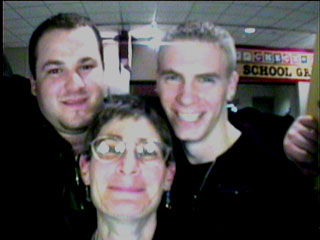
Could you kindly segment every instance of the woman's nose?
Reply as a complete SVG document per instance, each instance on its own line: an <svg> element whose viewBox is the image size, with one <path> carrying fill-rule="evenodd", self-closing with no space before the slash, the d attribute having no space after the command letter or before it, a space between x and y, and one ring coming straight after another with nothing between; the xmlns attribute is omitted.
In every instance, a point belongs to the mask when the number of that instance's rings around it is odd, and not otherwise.
<svg viewBox="0 0 320 240"><path fill-rule="evenodd" d="M140 166L139 161L140 160L136 159L135 152L132 150L127 149L127 151L123 154L119 160L119 164L117 168L117 172L120 174L125 175L134 175L140 172Z"/></svg>

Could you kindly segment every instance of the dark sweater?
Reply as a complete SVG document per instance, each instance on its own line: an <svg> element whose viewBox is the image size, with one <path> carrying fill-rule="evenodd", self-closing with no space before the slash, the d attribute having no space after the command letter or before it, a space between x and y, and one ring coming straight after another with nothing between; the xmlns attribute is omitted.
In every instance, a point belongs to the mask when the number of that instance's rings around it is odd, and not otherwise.
<svg viewBox="0 0 320 240"><path fill-rule="evenodd" d="M312 181L302 176L294 164L273 151L256 134L244 132L238 140L230 149L218 158L200 192L200 188L211 163L196 165L189 164L182 151L176 151L177 171L172 192L173 209L180 218L190 235L194 234L194 239L222 239L233 236L242 237L259 237L263 235L286 234L286 236L293 235L300 233L311 234L316 233L317 225L316 198L312 189Z"/></svg>

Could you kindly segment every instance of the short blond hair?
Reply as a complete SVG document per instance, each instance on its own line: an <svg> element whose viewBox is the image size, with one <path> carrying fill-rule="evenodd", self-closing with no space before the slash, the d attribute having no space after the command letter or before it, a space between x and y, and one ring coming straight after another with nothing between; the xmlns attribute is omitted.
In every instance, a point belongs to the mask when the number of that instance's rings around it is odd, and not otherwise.
<svg viewBox="0 0 320 240"><path fill-rule="evenodd" d="M227 77L231 76L232 72L236 70L236 50L234 40L231 36L229 32L222 27L217 26L210 22L189 21L185 23L180 25L179 25L172 31L167 33L163 39L163 45L159 47L158 58L158 65L159 67L160 56L161 50L165 47L166 43L168 43L180 40L190 40L207 42L217 44L223 51L226 58L227 67L226 71Z"/></svg>

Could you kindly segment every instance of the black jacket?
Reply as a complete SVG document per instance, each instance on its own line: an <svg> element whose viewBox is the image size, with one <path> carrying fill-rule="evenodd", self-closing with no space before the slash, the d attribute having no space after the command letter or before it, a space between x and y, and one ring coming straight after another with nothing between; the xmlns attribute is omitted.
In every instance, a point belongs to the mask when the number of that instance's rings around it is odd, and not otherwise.
<svg viewBox="0 0 320 240"><path fill-rule="evenodd" d="M5 195L10 207L5 221L7 226L8 236L14 236L14 238L47 239L89 239L84 236L91 236L96 227L96 220L95 211L91 204L85 200L85 191L80 176L76 174L78 167L70 144L62 138L40 112L36 98L30 94L30 89L27 82L19 82L27 79L4 79L5 98L4 105L4 125L5 132L4 136L5 142L3 147L4 175L7 180Z"/></svg>

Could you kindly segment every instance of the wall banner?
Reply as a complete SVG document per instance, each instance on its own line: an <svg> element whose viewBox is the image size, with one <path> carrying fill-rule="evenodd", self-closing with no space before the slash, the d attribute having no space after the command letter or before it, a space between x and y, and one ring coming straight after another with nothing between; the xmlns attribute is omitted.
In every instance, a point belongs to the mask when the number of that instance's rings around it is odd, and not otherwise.
<svg viewBox="0 0 320 240"><path fill-rule="evenodd" d="M240 80L244 82L246 81L261 82L287 82L310 81L314 54L311 52L306 51L274 50L255 49L237 48L237 70L240 76Z"/></svg>

